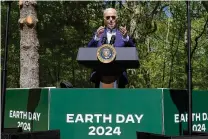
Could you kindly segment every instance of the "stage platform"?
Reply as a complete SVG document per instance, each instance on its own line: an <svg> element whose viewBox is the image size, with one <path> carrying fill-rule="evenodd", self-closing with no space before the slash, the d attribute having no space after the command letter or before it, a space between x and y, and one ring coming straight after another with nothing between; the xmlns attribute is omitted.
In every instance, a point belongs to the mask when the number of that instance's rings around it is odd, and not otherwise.
<svg viewBox="0 0 208 139"><path fill-rule="evenodd" d="M163 89L92 89L78 89L74 88L70 89L52 88L38 88L34 89L8 89L6 95L5 122L5 128L22 126L24 131L24 132L33 131L42 131L56 129L60 129L61 139L136 139L136 132L147 132L174 136L177 135L182 135L183 130L187 130L187 126L188 118L187 114L188 106L188 94L185 90ZM208 91L193 91L193 131L197 131L208 132Z"/></svg>

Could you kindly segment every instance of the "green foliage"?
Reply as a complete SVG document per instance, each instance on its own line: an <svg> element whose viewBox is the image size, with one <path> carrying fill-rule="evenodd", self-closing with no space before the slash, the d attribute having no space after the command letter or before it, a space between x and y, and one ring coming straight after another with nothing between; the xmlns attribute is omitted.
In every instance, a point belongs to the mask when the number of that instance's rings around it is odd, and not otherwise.
<svg viewBox="0 0 208 139"><path fill-rule="evenodd" d="M136 1L128 2L118 5L122 3L115 3L114 7L118 8L119 22L120 25L126 24L130 35L135 39L138 50L140 62L140 66L138 69L128 70L129 82L128 88L175 88L182 89L186 88L187 78L187 58L186 35L187 30L186 9L186 3L182 1L167 2L157 1L159 2ZM86 46L92 37L93 33L99 26L103 25L103 2L96 2L90 1L86 2L72 1L38 1L38 36L40 43L40 81L41 87L50 86L54 86L59 87L60 81L70 81L76 87L93 87L89 80L91 69L87 69L78 64L76 59L78 48ZM207 26L208 18L207 3L203 2L191 2L191 23L192 30L191 34L192 56L192 61L193 89L208 89L208 33ZM9 51L8 64L8 83L7 87L19 87L19 44L20 40L18 23L19 13L17 2L12 3L12 9L10 21ZM2 56L3 58L4 45L6 10L6 5L2 2L1 47ZM109 8L111 5L107 5Z"/></svg>

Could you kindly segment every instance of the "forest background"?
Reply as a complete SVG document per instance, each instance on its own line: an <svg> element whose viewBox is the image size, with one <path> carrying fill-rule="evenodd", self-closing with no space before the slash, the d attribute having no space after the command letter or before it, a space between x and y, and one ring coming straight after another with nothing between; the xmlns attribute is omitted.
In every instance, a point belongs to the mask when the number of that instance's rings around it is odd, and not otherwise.
<svg viewBox="0 0 208 139"><path fill-rule="evenodd" d="M31 85L32 83L28 82L27 78L31 78L24 73L23 66L31 67L30 63L26 65L22 64L25 60L19 54L24 53L22 39L21 17L22 12L18 1L14 1L12 4L10 19L8 55L7 88L34 87L59 87L60 82L65 81L69 81L77 88L90 88L94 86L89 80L91 69L88 69L77 63L76 58L79 47L86 47L96 29L103 24L103 10L108 7L115 7L118 11L119 23L126 25L130 36L135 39L140 61L140 67L137 69L132 69L128 70L129 83L127 87L132 88L173 88L182 89L187 88L187 25L186 5L185 1L126 1L121 1L41 1L37 1L35 11L37 14L37 23L34 27L37 32L38 45L37 49L38 61L37 65L38 69L36 78L37 82L35 86ZM191 47L192 73L193 89L208 90L208 2L192 1L190 6L191 10ZM5 2L1 2L1 58L4 57L5 30L6 10L7 6Z"/></svg>

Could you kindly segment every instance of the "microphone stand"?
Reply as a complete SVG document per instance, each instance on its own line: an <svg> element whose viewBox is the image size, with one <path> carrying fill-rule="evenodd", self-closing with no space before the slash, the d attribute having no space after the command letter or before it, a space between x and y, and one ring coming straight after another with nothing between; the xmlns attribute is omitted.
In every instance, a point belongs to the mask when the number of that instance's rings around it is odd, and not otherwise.
<svg viewBox="0 0 208 139"><path fill-rule="evenodd" d="M117 36L113 35L112 36L110 42L111 45L113 45L115 41L116 38L115 37Z"/></svg>
<svg viewBox="0 0 208 139"><path fill-rule="evenodd" d="M190 1L186 1L187 7L187 42L188 58L188 70L187 74L188 78L187 82L188 84L188 131L189 135L192 135L192 77L191 62L191 27L190 12Z"/></svg>
<svg viewBox="0 0 208 139"><path fill-rule="evenodd" d="M6 1L7 5L8 3L7 10L6 23L5 38L4 56L3 65L2 79L2 83L1 98L1 102L2 100L1 105L1 133L5 132L4 131L4 125L5 109L6 88L7 86L6 87L7 77L6 79L7 75L7 66L8 50L8 37L9 21L10 13L11 5L12 1Z"/></svg>

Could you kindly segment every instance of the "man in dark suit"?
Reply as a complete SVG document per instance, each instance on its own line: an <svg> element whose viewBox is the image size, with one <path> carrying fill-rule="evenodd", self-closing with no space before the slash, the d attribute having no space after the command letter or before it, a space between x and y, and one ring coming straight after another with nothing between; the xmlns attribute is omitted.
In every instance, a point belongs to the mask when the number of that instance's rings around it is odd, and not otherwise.
<svg viewBox="0 0 208 139"><path fill-rule="evenodd" d="M104 22L105 26L100 26L95 33L95 34L92 39L88 44L88 47L97 47L101 46L106 43L107 44L109 44L112 36L114 35L115 37L115 41L113 45L115 47L135 47L135 45L133 41L129 36L127 33L127 31L126 26L122 27L123 26L118 27L117 23L118 19L117 11L116 10L112 8L109 8L103 11L105 12L103 13L104 17ZM128 80L126 70L124 70L122 74L119 78L118 88L125 88L125 85L128 84ZM91 74L90 80L95 83L95 87L99 89L100 79L97 74L96 76L96 71L92 71L94 72Z"/></svg>

